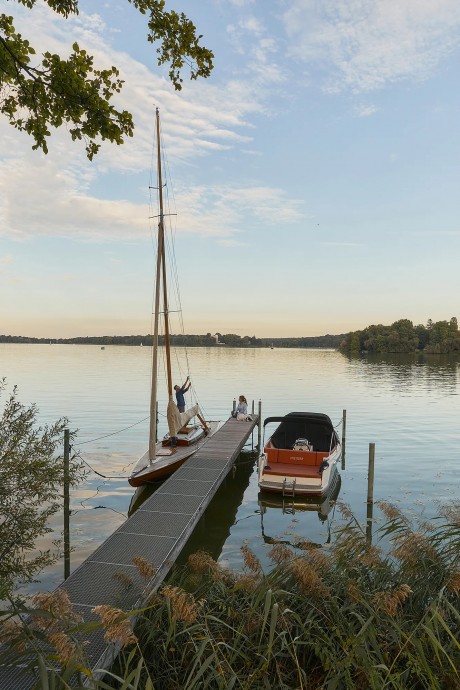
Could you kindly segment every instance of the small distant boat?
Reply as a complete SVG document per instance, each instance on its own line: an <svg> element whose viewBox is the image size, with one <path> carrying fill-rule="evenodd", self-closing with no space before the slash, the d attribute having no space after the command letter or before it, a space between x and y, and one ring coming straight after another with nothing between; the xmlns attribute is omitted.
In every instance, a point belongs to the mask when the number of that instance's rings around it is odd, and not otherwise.
<svg viewBox="0 0 460 690"><path fill-rule="evenodd" d="M325 414L317 413L292 412L282 417L270 417L264 420L264 434L267 424L278 422L278 426L265 445L259 458L258 469L258 483L261 490L279 493L285 496L324 496L330 491L336 482L338 472L337 463L341 455L341 446L337 434L329 417Z"/></svg>
<svg viewBox="0 0 460 690"><path fill-rule="evenodd" d="M105 346L101 346L101 350L105 350Z"/></svg>

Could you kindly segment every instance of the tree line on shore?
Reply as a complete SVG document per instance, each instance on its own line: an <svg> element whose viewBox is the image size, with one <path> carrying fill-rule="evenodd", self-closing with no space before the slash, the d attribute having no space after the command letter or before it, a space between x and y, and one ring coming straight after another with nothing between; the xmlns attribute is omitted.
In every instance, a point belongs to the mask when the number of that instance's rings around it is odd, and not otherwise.
<svg viewBox="0 0 460 690"><path fill-rule="evenodd" d="M362 352L389 353L409 353L420 351L429 354L443 354L460 353L460 335L457 318L453 317L448 321L433 322L430 318L426 325L420 324L414 326L413 322L407 319L398 320L389 326L380 325L371 325L364 329L348 333L342 341L339 348L342 352L353 353Z"/></svg>
<svg viewBox="0 0 460 690"><path fill-rule="evenodd" d="M233 347L288 347L297 348L301 347L310 348L338 348L340 343L344 339L344 334L338 335L329 335L310 337L284 338L258 338L254 336L240 336L236 334L207 333L199 335L189 334L183 334L171 335L170 341L173 346L179 346L196 347L225 345ZM153 345L153 335L143 335L91 336L83 337L50 339L21 336L0 335L0 343L72 344L116 345L149 346ZM159 336L159 344L164 345L164 336Z"/></svg>
<svg viewBox="0 0 460 690"><path fill-rule="evenodd" d="M429 354L443 354L460 353L460 335L457 318L453 317L449 320L435 322L429 319L426 325L421 324L415 325L408 319L401 319L388 326L380 324L368 326L364 329L343 334L308 337L262 338L247 335L243 336L231 333L227 334L174 334L170 336L170 341L173 346L202 347L214 347L218 346L264 348L268 347L281 348L327 348L338 349L345 353L373 352L378 353L410 353L420 351ZM0 343L74 344L148 346L153 345L153 335L135 335L93 336L53 339L6 335L0 335ZM159 344L164 346L164 335L159 335Z"/></svg>

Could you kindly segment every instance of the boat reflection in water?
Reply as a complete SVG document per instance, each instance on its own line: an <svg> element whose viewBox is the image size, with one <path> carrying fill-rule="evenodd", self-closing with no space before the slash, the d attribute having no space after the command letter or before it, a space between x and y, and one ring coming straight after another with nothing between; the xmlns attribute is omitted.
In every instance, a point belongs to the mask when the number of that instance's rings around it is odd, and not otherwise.
<svg viewBox="0 0 460 690"><path fill-rule="evenodd" d="M243 501L244 495L257 462L257 452L250 452L242 451L236 461L233 468L221 485L200 519L177 560L178 565L185 563L189 555L203 549L217 560L221 554L225 543L235 522L238 510ZM158 483L140 487L134 492L131 502L128 515L132 515L142 504L162 483Z"/></svg>
<svg viewBox="0 0 460 690"><path fill-rule="evenodd" d="M341 488L341 476L337 473L336 480L327 495L315 497L283 496L275 493L259 492L258 501L260 509L262 538L265 543L270 544L281 543L296 546L300 540L308 539L311 543L320 547L320 533L322 529L318 530L318 523L316 526L311 524L307 527L307 521L299 519L295 521L299 523L296 531L301 532L287 539L281 537L269 535L265 533L267 518L270 513L275 514L275 530L279 531L279 512L293 516L297 513L317 513L319 521L319 527L326 526L327 530L327 535L325 543L330 543L332 522L334 515L336 502ZM306 527L311 534L306 534ZM292 532L288 532L290 537Z"/></svg>

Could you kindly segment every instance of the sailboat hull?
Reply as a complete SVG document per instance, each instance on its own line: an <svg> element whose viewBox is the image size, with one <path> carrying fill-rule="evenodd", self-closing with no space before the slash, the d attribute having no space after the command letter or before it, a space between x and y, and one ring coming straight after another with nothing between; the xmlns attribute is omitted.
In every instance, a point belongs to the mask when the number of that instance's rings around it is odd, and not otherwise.
<svg viewBox="0 0 460 690"><path fill-rule="evenodd" d="M208 435L201 437L194 445L182 446L177 447L174 452L166 456L160 454L165 450L161 441L156 444L156 456L152 463L149 463L148 451L143 455L135 467L128 480L131 486L137 487L165 479L173 474L184 462L201 448L210 436L216 432L218 426L218 422L210 422L209 425L210 430Z"/></svg>

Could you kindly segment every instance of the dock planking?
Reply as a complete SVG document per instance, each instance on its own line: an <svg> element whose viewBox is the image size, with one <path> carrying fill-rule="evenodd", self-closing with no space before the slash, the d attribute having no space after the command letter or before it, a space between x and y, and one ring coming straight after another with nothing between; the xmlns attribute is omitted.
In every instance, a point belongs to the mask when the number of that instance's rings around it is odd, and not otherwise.
<svg viewBox="0 0 460 690"><path fill-rule="evenodd" d="M67 592L75 611L88 623L99 619L91 610L95 605L106 604L129 612L145 605L151 592L155 591L169 572L177 557L259 421L258 416L251 414L252 421L242 422L231 418L149 498L59 586ZM95 630L84 637L89 665L96 677L101 677L113 662L120 649L104 640L104 630ZM0 669L0 689L5 690L30 690L37 681L37 676L30 671L4 667ZM140 556L156 567L156 574L148 580L143 579L132 560Z"/></svg>

